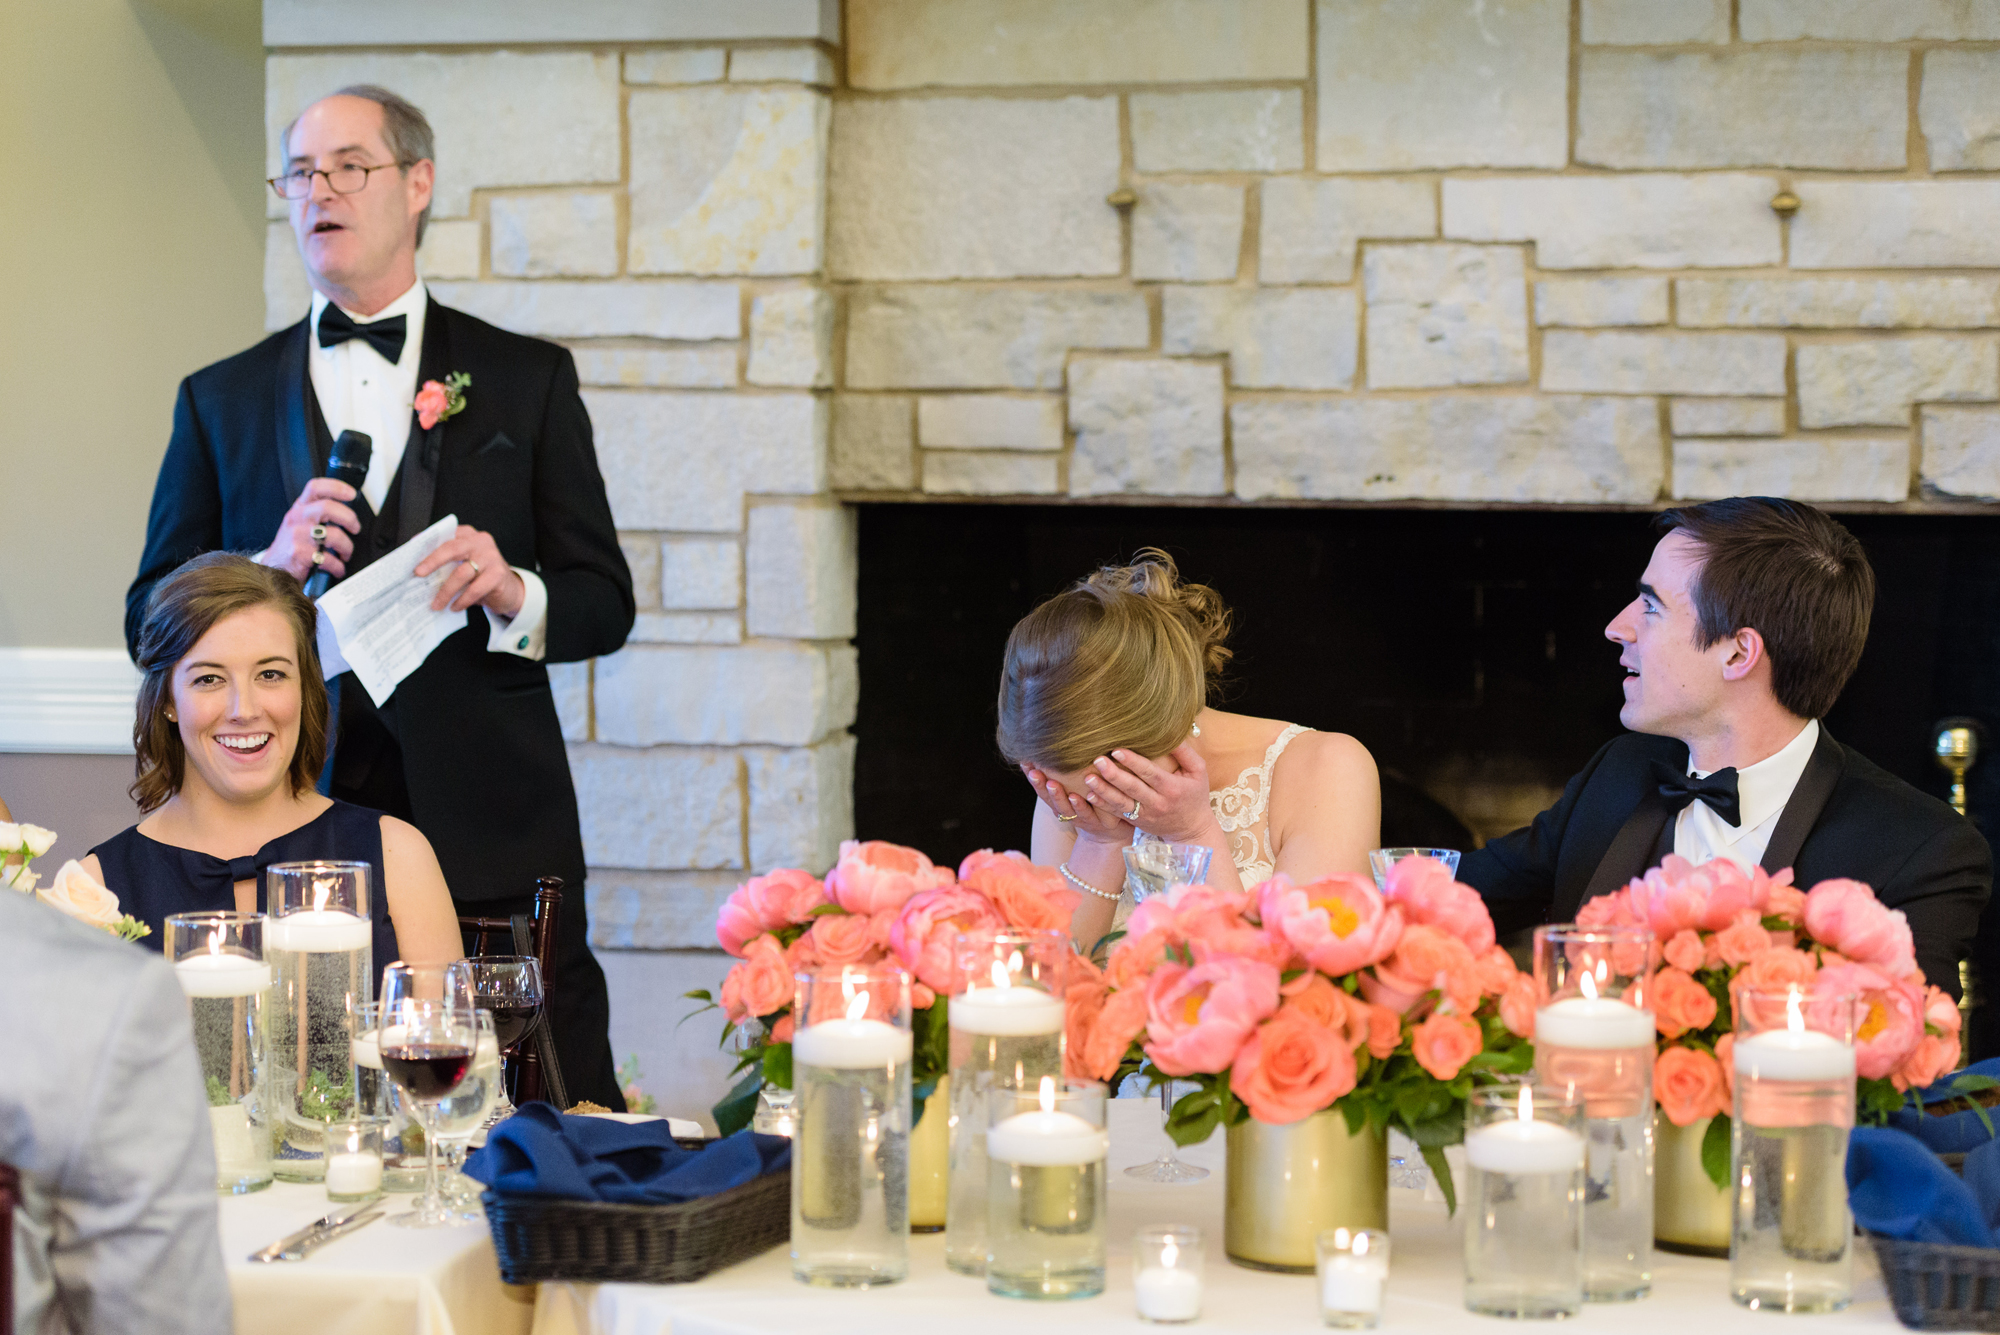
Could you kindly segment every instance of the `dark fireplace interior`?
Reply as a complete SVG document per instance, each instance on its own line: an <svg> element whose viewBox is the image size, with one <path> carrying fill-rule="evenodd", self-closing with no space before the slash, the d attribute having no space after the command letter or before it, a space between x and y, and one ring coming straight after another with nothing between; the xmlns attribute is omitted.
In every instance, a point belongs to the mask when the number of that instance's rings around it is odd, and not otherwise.
<svg viewBox="0 0 2000 1335"><path fill-rule="evenodd" d="M1026 847L1033 797L994 746L995 694L1003 645L1015 620L1089 570L1154 544L1172 552L1186 576L1215 586L1236 612L1235 657L1219 706L1352 733L1370 748L1385 776L1383 843L1470 847L1531 817L1617 728L1621 673L1602 627L1629 599L1656 537L1647 514L1564 511L873 504L860 506L856 827L866 836L911 844L948 863L979 847ZM2000 805L2000 518L1858 513L1843 518L1868 548L1881 584L1867 654L1827 724L1837 737L1924 790L1943 796L1948 781L1929 751L1938 719L1968 714L1985 724L1990 754L1970 774L1973 817L1993 831Z"/></svg>

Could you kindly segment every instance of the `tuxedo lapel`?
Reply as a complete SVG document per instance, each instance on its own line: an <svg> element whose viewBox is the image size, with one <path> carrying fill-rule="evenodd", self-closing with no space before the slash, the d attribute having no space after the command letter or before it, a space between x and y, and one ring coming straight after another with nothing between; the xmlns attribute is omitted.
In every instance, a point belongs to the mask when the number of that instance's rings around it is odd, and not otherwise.
<svg viewBox="0 0 2000 1335"><path fill-rule="evenodd" d="M1794 866L1805 839L1811 833L1840 779L1844 767L1842 751L1822 721L1814 750L1773 831L1760 865L1767 872L1773 873Z"/></svg>
<svg viewBox="0 0 2000 1335"><path fill-rule="evenodd" d="M310 418L308 357L311 323L309 316L289 330L280 348L278 373L276 378L278 459L288 505L299 496L315 473L313 446L313 429Z"/></svg>
<svg viewBox="0 0 2000 1335"><path fill-rule="evenodd" d="M398 544L408 541L433 523L433 511L447 423L442 419L426 431L417 419L413 408L409 440L402 459ZM450 372L447 312L434 298L427 303L418 377L419 389L432 380L443 382Z"/></svg>
<svg viewBox="0 0 2000 1335"><path fill-rule="evenodd" d="M1573 904L1557 904L1557 921L1571 920L1582 903L1623 888L1629 881L1644 874L1650 867L1654 850L1672 814L1657 796L1649 793L1630 814L1593 872L1579 899Z"/></svg>

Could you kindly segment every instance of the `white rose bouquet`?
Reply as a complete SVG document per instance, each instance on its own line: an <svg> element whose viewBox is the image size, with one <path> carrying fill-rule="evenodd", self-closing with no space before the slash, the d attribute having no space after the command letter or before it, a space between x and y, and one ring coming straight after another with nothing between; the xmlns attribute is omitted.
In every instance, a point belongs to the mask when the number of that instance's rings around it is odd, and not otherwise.
<svg viewBox="0 0 2000 1335"><path fill-rule="evenodd" d="M28 863L47 852L57 838L55 832L31 824L0 822L0 886L35 895L38 899L80 921L133 942L151 934L151 927L120 911L117 896L100 884L74 859L65 862L47 886L38 888L39 875L28 868Z"/></svg>

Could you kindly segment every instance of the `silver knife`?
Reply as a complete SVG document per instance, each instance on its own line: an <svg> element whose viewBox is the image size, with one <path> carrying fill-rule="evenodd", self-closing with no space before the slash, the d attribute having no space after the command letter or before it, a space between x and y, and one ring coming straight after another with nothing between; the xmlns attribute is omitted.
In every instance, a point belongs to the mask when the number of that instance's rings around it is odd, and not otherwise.
<svg viewBox="0 0 2000 1335"><path fill-rule="evenodd" d="M351 1218L317 1233L297 1246L299 1259L349 1233L359 1230L375 1220L382 1217L384 1212L382 1208L377 1208Z"/></svg>
<svg viewBox="0 0 2000 1335"><path fill-rule="evenodd" d="M380 1203L376 1199L371 1199L346 1206L332 1212L302 1229L250 1255L249 1260L260 1262L297 1259L304 1255L300 1247L322 1232L337 1228Z"/></svg>

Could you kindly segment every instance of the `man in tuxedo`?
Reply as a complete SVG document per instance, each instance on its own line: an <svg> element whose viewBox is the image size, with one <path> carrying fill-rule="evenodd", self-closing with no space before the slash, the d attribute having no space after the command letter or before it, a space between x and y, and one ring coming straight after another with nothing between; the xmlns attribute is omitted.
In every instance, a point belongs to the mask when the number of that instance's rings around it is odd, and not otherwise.
<svg viewBox="0 0 2000 1335"><path fill-rule="evenodd" d="M1992 861L1986 841L1964 818L1836 742L1821 722L1861 658L1874 598L1874 576L1861 545L1835 520L1811 506L1768 498L1734 498L1661 513L1659 541L1632 600L1606 627L1627 673L1620 719L1631 732L1606 744L1531 825L1464 857L1460 879L1481 891L1502 933L1545 921L1572 921L1583 901L1616 890L1675 852L1698 864L1719 857L1774 872L1791 867L1800 889L1837 876L1863 881L1908 918L1925 978L1957 996L1958 972L1991 889Z"/></svg>
<svg viewBox="0 0 2000 1335"><path fill-rule="evenodd" d="M432 300L415 270L415 255L428 218L434 171L431 128L419 110L387 89L347 88L306 108L282 139L284 174L270 184L283 198L315 293L307 319L184 380L150 512L146 548L127 601L127 644L134 642L153 584L196 553L243 549L303 580L317 567L339 577L360 569L449 513L458 516L457 533L416 568L418 577L450 566L433 606L478 610L378 707L351 673L334 679L336 741L320 786L333 796L411 820L431 840L460 909L489 917L531 911L535 877L555 874L565 881L550 1021L570 1095L622 1109L608 1039L605 977L588 949L583 857L576 801L545 663L580 660L617 651L634 623L634 593L613 525L571 354L559 346L505 332ZM335 436L350 428L373 438L369 469L359 489L325 476ZM457 408L439 415L430 382L463 384Z"/></svg>

